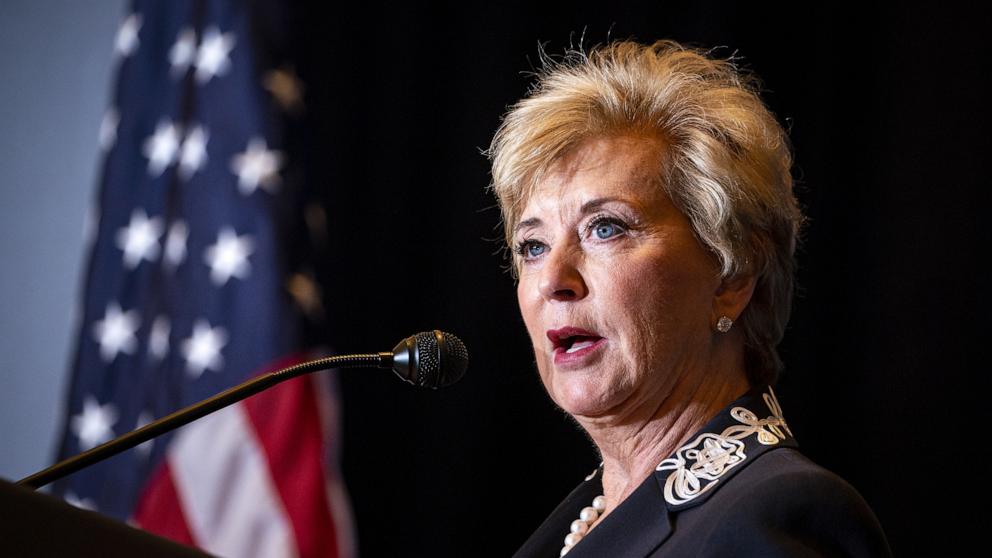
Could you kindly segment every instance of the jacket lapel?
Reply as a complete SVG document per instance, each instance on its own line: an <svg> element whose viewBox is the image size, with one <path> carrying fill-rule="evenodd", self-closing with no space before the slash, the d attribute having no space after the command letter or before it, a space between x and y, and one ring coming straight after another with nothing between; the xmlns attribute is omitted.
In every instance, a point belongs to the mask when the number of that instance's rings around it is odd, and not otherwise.
<svg viewBox="0 0 992 558"><path fill-rule="evenodd" d="M662 488L663 500L669 512L674 513L703 504L709 497L762 454L777 448L797 447L774 394L769 386L753 390L734 402L710 421L685 444L657 466L654 476Z"/></svg>
<svg viewBox="0 0 992 558"><path fill-rule="evenodd" d="M700 505L760 455L778 447L797 447L773 392L769 387L760 387L737 400L711 420L684 445L659 464L655 472L577 544L568 553L568 558L600 558L604 556L622 556L626 558L639 558L650 555L672 534L676 515L683 510ZM513 558L553 558L560 553L569 524L578 517L581 508L589 505L594 497L602 493L601 470L597 470L572 492L516 554Z"/></svg>
<svg viewBox="0 0 992 558"><path fill-rule="evenodd" d="M568 558L600 558L608 556L640 557L649 555L672 534L672 526L669 514L662 503L663 499L661 487L650 477L574 547L568 554ZM559 538L559 550L562 542Z"/></svg>
<svg viewBox="0 0 992 558"><path fill-rule="evenodd" d="M558 556L562 547L570 525L579 515L580 510L589 505L595 497L602 493L601 470L597 469L570 493L514 555L513 558L553 558Z"/></svg>

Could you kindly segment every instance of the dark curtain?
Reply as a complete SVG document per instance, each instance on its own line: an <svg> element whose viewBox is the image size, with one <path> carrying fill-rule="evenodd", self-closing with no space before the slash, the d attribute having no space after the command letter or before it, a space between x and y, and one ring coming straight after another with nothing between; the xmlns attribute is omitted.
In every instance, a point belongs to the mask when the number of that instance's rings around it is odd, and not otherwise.
<svg viewBox="0 0 992 558"><path fill-rule="evenodd" d="M460 335L471 352L470 370L461 384L436 392L416 390L381 372L354 370L342 375L344 473L352 496L362 556L508 556L599 460L578 427L551 405L539 383L499 243L498 210L487 191L488 162L479 151L486 147L506 107L526 93L541 41L551 53L616 38L670 38L735 54L763 80L766 101L792 132L798 193L810 220L799 253L799 285L792 321L781 349L787 368L778 389L785 413L806 454L850 481L876 510L897 555L960 555L989 523L988 512L964 513L966 505L984 502L985 439L972 433L988 367L982 342L988 307L979 279L989 185L982 171L988 145L987 27L978 16L939 2L923 10L822 7L756 8L740 3L563 3L553 6L517 1L399 8L356 3L346 10L319 3L301 8L295 26L298 72L306 84L307 175L322 191L330 256L323 270L325 305L333 319L326 339L342 352L380 351L416 331L438 328Z"/></svg>

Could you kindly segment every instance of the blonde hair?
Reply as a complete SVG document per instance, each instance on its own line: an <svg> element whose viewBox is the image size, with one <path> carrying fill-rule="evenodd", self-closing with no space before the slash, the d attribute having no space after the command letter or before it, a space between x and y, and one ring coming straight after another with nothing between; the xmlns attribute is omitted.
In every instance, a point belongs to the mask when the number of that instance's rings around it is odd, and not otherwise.
<svg viewBox="0 0 992 558"><path fill-rule="evenodd" d="M488 152L492 162L492 188L499 200L508 245L532 189L551 165L588 137L634 134L662 137L666 151L663 168L659 169L662 187L690 221L699 240L714 253L720 264L723 278L752 274L757 281L751 302L736 322L745 334L745 364L751 384L772 383L782 366L776 349L790 315L795 266L793 255L802 216L792 190L791 157L787 134L760 99L754 79L737 68L731 60L716 59L672 41L659 41L649 46L627 41L595 47L587 53L570 49L560 61L542 55L544 66L527 96L508 110Z"/></svg>

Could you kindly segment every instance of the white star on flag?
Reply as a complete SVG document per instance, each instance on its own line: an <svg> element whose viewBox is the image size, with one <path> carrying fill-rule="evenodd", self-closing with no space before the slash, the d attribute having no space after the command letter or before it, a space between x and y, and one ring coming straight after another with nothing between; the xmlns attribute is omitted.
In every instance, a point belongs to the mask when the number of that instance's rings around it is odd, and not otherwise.
<svg viewBox="0 0 992 558"><path fill-rule="evenodd" d="M186 245L189 233L188 227L184 221L176 220L170 227L166 237L164 254L163 258L165 262L170 269L174 269L180 265L185 259L187 252Z"/></svg>
<svg viewBox="0 0 992 558"><path fill-rule="evenodd" d="M154 261L159 255L159 238L163 231L162 219L158 216L150 219L141 208L133 210L129 224L125 227L119 229L116 238L117 245L123 252L125 266L129 269L133 269L139 265L142 260Z"/></svg>
<svg viewBox="0 0 992 558"><path fill-rule="evenodd" d="M187 134L182 144L179 162L179 173L181 178L188 180L196 172L204 166L208 159L206 149L206 145L209 139L209 133L201 126L196 126Z"/></svg>
<svg viewBox="0 0 992 558"><path fill-rule="evenodd" d="M71 429L78 439L80 448L85 451L90 449L113 438L112 426L117 422L118 414L113 404L100 405L93 396L87 396L83 404L83 410L71 418Z"/></svg>
<svg viewBox="0 0 992 558"><path fill-rule="evenodd" d="M207 321L198 319L194 325L191 337L183 341L181 350L187 364L187 373L194 378L199 378L205 370L221 371L223 365L223 358L220 351L227 342L228 336L226 331L221 327L211 328Z"/></svg>
<svg viewBox="0 0 992 558"><path fill-rule="evenodd" d="M179 33L175 42L169 52L169 60L173 77L179 77L187 70L195 58L196 52L196 35L193 29L189 27L184 27Z"/></svg>
<svg viewBox="0 0 992 558"><path fill-rule="evenodd" d="M137 310L131 310L125 313L116 302L108 304L104 319L96 322L93 327L93 334L100 346L101 357L107 362L113 361L118 353L133 354L137 347L137 340L135 333L140 325L140 317Z"/></svg>
<svg viewBox="0 0 992 558"><path fill-rule="evenodd" d="M231 163L232 172L238 175L238 183L239 191L245 195L251 195L259 186L270 191L274 191L281 181L278 172L283 160L283 156L281 152L274 150L268 150L264 139L258 137L251 139L245 151L233 157Z"/></svg>
<svg viewBox="0 0 992 558"><path fill-rule="evenodd" d="M101 121L99 132L99 142L100 148L104 151L109 151L113 146L116 141L117 135L117 131L120 120L119 111L115 108L111 107L105 113Z"/></svg>
<svg viewBox="0 0 992 558"><path fill-rule="evenodd" d="M200 85L209 81L212 77L225 75L231 64L229 56L234 47L235 38L233 33L221 33L215 25L207 29L197 52L195 64L196 68L195 78Z"/></svg>
<svg viewBox="0 0 992 558"><path fill-rule="evenodd" d="M154 438L135 446L136 452L143 458L147 458L153 447L155 440ZM140 429L153 421L151 413L146 410L140 413L137 419L135 429Z"/></svg>
<svg viewBox="0 0 992 558"><path fill-rule="evenodd" d="M159 122L153 135L147 138L143 146L143 152L149 160L148 171L151 176L158 177L170 165L175 161L179 147L179 130L171 121L165 121Z"/></svg>
<svg viewBox="0 0 992 558"><path fill-rule="evenodd" d="M156 360L160 360L164 358L168 352L169 347L170 319L166 316L162 315L155 318L152 325L149 340L149 352Z"/></svg>
<svg viewBox="0 0 992 558"><path fill-rule="evenodd" d="M250 275L251 267L247 258L254 251L253 240L249 235L237 236L236 232L230 227L223 227L219 233L217 242L206 249L204 259L211 269L211 280L218 286L223 286L232 276L241 279L245 279Z"/></svg>
<svg viewBox="0 0 992 558"><path fill-rule="evenodd" d="M130 56L136 50L139 45L138 33L142 26L142 18L140 14L131 14L124 20L119 28L115 41L115 49L116 53L124 57Z"/></svg>

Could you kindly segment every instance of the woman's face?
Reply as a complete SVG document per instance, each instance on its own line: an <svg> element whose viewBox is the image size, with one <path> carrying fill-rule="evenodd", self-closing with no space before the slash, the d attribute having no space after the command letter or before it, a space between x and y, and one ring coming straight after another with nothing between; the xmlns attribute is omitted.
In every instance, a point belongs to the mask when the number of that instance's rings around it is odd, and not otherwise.
<svg viewBox="0 0 992 558"><path fill-rule="evenodd" d="M519 269L518 302L534 348L541 378L552 399L569 414L590 418L622 415L629 409L662 403L682 377L706 369L701 365L713 347L714 294L720 286L719 270L715 258L699 244L686 217L675 207L658 182L665 147L661 140L630 136L588 139L556 163L536 186L526 203L514 233Z"/></svg>

